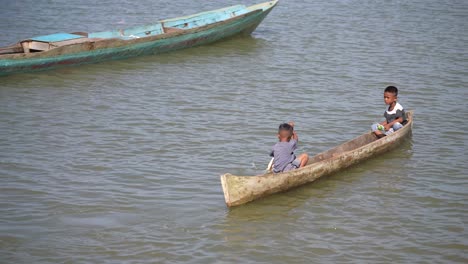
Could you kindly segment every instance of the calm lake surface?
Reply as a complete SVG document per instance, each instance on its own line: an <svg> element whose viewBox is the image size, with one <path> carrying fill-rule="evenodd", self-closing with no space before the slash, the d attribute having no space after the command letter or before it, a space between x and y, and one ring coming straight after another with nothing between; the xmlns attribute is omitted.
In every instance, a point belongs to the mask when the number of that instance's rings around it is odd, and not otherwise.
<svg viewBox="0 0 468 264"><path fill-rule="evenodd" d="M353 0L311 1L290 0L281 2L251 36L167 54L31 74L14 75L0 78L0 263L468 263L468 166L466 125L468 89L468 1L452 1L357 1ZM300 152L318 153L368 131L372 123L383 119L383 90L389 84L400 88L399 101L404 107L415 111L414 136L398 149L303 187L232 209L225 207L219 176L227 172L243 175L260 174L269 161L268 152L276 140L276 128L282 122L294 120L300 139ZM255 1L148 1L47 1L3 1L0 11L0 45L8 45L24 38L59 32L98 31L150 23L156 20Z"/></svg>

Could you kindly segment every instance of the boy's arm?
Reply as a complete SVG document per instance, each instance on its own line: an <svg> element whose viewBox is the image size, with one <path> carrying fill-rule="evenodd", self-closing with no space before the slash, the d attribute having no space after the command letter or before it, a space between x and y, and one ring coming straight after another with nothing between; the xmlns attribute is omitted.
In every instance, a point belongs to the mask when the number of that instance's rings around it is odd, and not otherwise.
<svg viewBox="0 0 468 264"><path fill-rule="evenodd" d="M298 136L294 129L294 127L295 123L292 121L291 121L287 123L293 127L293 134L291 138L297 141L298 143L299 139L298 141Z"/></svg>
<svg viewBox="0 0 468 264"><path fill-rule="evenodd" d="M390 128L387 128L387 121L385 120L379 123L379 124L383 126L385 130L388 130Z"/></svg>
<svg viewBox="0 0 468 264"><path fill-rule="evenodd" d="M292 139L296 140L298 143L299 139L298 136L296 132L297 131L293 131Z"/></svg>

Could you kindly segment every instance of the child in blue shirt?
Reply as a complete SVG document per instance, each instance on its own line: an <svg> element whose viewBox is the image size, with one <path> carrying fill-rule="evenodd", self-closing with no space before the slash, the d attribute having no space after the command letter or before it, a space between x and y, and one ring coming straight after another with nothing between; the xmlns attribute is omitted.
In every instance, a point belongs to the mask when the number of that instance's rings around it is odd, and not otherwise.
<svg viewBox="0 0 468 264"><path fill-rule="evenodd" d="M307 165L309 158L307 153L304 153L296 157L294 153L297 147L298 140L298 136L294 129L294 125L293 121L288 123L284 123L279 126L278 132L278 136L279 142L274 145L270 154L270 156L274 157L273 162L273 172L276 173L288 171L296 169Z"/></svg>
<svg viewBox="0 0 468 264"><path fill-rule="evenodd" d="M377 123L372 125L372 130L379 138L392 133L403 127L406 122L406 117L404 109L397 101L398 91L397 87L393 86L388 86L384 91L384 101L387 106L388 104L388 109L384 113L385 120L377 124Z"/></svg>

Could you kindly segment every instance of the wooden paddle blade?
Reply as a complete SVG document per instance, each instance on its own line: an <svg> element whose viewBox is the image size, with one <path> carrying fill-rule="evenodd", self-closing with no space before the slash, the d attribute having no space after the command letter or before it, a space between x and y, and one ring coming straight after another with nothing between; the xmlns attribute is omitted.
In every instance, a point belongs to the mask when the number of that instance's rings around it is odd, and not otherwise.
<svg viewBox="0 0 468 264"><path fill-rule="evenodd" d="M274 158L272 158L269 163L266 169L267 172L268 170L268 172L272 170L273 162L274 162Z"/></svg>

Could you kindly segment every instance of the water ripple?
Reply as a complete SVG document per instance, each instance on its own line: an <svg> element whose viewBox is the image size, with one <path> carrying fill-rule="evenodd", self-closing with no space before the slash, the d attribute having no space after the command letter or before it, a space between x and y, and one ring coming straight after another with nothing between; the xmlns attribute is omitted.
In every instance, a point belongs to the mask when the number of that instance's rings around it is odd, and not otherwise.
<svg viewBox="0 0 468 264"><path fill-rule="evenodd" d="M468 217L465 119L468 76L466 3L459 1L443 3L439 1L327 1L293 1L282 1L252 36L172 53L45 72L0 78L0 254L4 263L135 263L253 263L329 263L466 263L468 246L466 225ZM218 175L228 172L244 175L261 173L269 160L268 153L276 138L278 123L294 120L300 137L299 152L318 153L369 130L370 123L381 120L384 109L382 90L387 84L400 87L399 101L407 108L416 110L413 138L396 150L305 186L237 208L226 209ZM18 5L11 1L1 10L0 43L8 44L32 36L57 32L96 31L149 23L155 20L230 5L229 1L196 2L188 1L166 2L84 2L53 1L46 9L41 5Z"/></svg>

